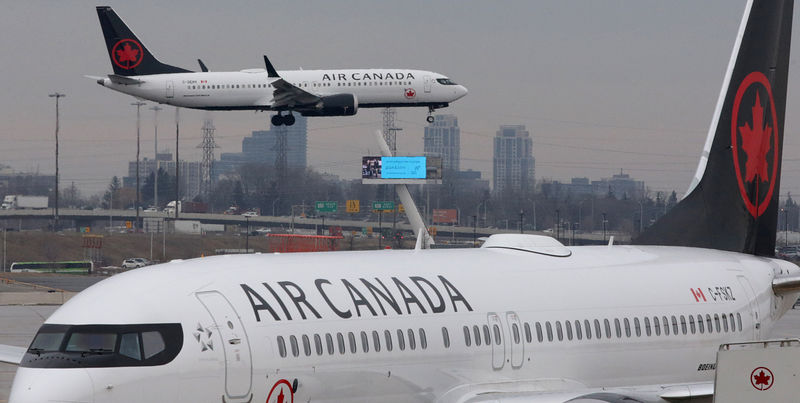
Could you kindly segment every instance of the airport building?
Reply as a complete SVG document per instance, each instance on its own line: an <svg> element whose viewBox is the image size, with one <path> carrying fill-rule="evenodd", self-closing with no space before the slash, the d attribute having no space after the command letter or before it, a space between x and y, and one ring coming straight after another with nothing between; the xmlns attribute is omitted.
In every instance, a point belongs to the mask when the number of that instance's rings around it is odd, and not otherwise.
<svg viewBox="0 0 800 403"><path fill-rule="evenodd" d="M278 128L272 125L268 131L253 131L251 136L244 138L242 142L242 151L238 153L221 153L220 160L215 162L214 169L217 176L233 173L242 165L250 163L274 164L278 153L276 144L278 130L287 130L286 142L287 148L286 152L287 166L291 168L305 168L307 164L307 118L295 113L296 123L291 126L282 126Z"/></svg>
<svg viewBox="0 0 800 403"><path fill-rule="evenodd" d="M460 170L460 129L458 125L458 118L454 115L436 115L434 122L425 127L424 134L424 156L439 156L442 158L443 170L448 171L456 172Z"/></svg>
<svg viewBox="0 0 800 403"><path fill-rule="evenodd" d="M493 150L493 190L497 195L507 191L526 192L534 190L535 161L533 155L532 138L524 125L502 125L496 133Z"/></svg>

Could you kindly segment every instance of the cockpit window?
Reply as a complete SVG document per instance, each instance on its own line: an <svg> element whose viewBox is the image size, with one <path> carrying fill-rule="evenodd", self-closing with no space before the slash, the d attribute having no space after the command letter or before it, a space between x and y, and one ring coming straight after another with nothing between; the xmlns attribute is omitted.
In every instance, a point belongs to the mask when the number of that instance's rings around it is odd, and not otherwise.
<svg viewBox="0 0 800 403"><path fill-rule="evenodd" d="M456 83L448 78L439 78L435 80L437 81L437 82L443 85L457 85Z"/></svg>
<svg viewBox="0 0 800 403"><path fill-rule="evenodd" d="M106 367L150 366L163 365L173 360L181 350L183 343L183 333L180 323L168 324L106 325L60 325L46 324L42 326L20 364L23 367L50 368Z"/></svg>

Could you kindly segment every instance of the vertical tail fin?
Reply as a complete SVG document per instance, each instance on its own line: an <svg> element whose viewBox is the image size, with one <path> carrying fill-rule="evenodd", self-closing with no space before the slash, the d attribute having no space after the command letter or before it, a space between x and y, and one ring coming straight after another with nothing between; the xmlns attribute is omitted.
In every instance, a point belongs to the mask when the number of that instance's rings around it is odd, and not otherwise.
<svg viewBox="0 0 800 403"><path fill-rule="evenodd" d="M780 180L793 5L793 0L749 0L747 5L700 162L688 194L679 204L635 240L639 244L668 245L702 247L768 256L774 255L777 224Z"/></svg>
<svg viewBox="0 0 800 403"><path fill-rule="evenodd" d="M112 66L115 74L125 76L132 76L156 74L190 72L187 70L162 63L156 59L122 20L109 6L97 6L96 9L104 36Z"/></svg>

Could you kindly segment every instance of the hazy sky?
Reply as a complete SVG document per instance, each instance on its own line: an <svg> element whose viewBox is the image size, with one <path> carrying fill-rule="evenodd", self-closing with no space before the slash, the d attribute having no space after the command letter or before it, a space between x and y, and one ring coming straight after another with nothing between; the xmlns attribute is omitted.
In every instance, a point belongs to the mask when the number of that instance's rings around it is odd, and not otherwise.
<svg viewBox="0 0 800 403"><path fill-rule="evenodd" d="M461 128L462 169L477 169L491 179L492 138L500 124L524 124L533 136L537 178L565 180L577 175L599 180L623 169L655 190L685 192L698 161L744 6L745 0L655 0L393 1L178 1L109 1L111 5L156 56L167 63L198 71L197 57L215 71L263 67L261 54L268 54L277 68L415 68L439 72L468 87L470 94L440 112L457 114ZM135 159L135 109L132 97L103 88L82 75L105 75L112 71L95 11L96 1L7 1L0 16L0 71L3 81L0 103L0 162L21 171L54 172L54 101L46 95L57 90L68 95L61 102L61 158L62 188L74 181L87 195L104 189L112 175L126 175L127 161ZM381 126L380 109L361 109L356 117L309 119L308 161L314 168L350 179L359 176L360 155L378 152L372 133ZM241 152L241 140L253 130L268 128L268 114L249 112L209 112L181 110L181 157L199 161L202 119L210 115L214 120L220 152ZM800 124L794 112L800 105L800 71L797 64L799 28L795 30L786 125L784 169L781 193L800 194ZM398 116L400 154L421 154L426 109L399 109ZM174 151L174 108L167 106L160 116L159 148ZM142 157L153 156L153 112L142 108Z"/></svg>

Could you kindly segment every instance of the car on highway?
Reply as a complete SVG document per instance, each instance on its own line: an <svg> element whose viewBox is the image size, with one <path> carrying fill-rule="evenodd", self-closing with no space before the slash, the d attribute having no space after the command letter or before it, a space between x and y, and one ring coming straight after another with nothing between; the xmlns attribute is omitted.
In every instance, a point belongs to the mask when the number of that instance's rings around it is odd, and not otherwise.
<svg viewBox="0 0 800 403"><path fill-rule="evenodd" d="M150 207L149 207L142 212L146 212L145 213L157 212L159 211L157 207L152 206Z"/></svg>
<svg viewBox="0 0 800 403"><path fill-rule="evenodd" d="M142 258L128 258L123 261L122 266L124 268L138 268L146 266L152 263L148 259Z"/></svg>
<svg viewBox="0 0 800 403"><path fill-rule="evenodd" d="M248 211L240 215L247 217L255 217L260 215L256 212L254 211Z"/></svg>

